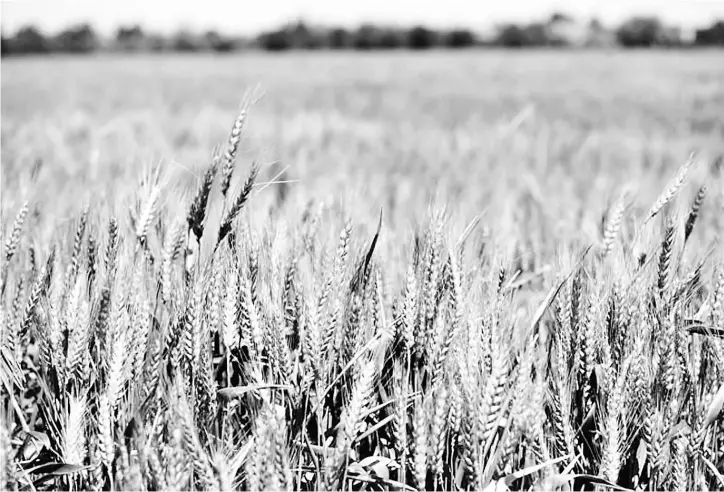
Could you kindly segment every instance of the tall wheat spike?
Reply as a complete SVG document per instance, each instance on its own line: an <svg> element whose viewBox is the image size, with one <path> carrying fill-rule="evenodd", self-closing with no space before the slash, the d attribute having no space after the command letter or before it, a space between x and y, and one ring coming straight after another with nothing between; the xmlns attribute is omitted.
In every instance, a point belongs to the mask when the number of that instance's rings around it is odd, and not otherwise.
<svg viewBox="0 0 724 492"><path fill-rule="evenodd" d="M237 154L241 141L244 125L249 107L245 103L235 120L230 133L226 149L223 156L223 161L221 175L221 190L223 195L226 196L228 191L236 162Z"/></svg>
<svg viewBox="0 0 724 492"><path fill-rule="evenodd" d="M695 154L692 153L684 164L680 168L661 194L659 195L647 214L644 224L655 217L678 193L685 181L691 168L692 168L697 161Z"/></svg>
<svg viewBox="0 0 724 492"><path fill-rule="evenodd" d="M610 214L608 215L604 231L601 247L601 254L604 258L611 252L616 237L618 233L625 210L627 197L626 193L623 192L612 208Z"/></svg>
<svg viewBox="0 0 724 492"><path fill-rule="evenodd" d="M699 189L691 206L685 225L685 237L684 241L687 242L692 232L700 212L700 210L706 196L706 185L702 185Z"/></svg>

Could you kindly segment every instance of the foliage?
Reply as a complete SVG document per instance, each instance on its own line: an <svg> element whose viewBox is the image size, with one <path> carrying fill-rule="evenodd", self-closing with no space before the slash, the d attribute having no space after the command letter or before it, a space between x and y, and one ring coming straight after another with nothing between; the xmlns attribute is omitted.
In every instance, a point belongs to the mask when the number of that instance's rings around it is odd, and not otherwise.
<svg viewBox="0 0 724 492"><path fill-rule="evenodd" d="M293 46L293 41L287 31L283 30L277 30L275 31L271 31L263 34L258 37L258 44L264 49L268 51L279 51L291 49Z"/></svg>
<svg viewBox="0 0 724 492"><path fill-rule="evenodd" d="M293 49L352 49L364 50L402 48L415 49L427 49L435 47L460 48L483 44L514 48L545 46L608 46L616 43L623 47L677 46L684 44L677 28L666 26L656 17L633 17L614 29L605 28L594 18L586 27L565 13L555 12L546 19L525 24L510 23L501 25L490 39L483 39L468 29L435 30L424 26L404 27L364 24L355 29L311 26L301 20L261 33L251 42L211 30L201 34L182 29L169 37L147 33L138 25L122 26L118 28L112 41L108 44L110 48L125 51L157 51L161 50L190 51L210 50L225 52L248 46L255 46L268 51L281 51ZM58 51L81 53L104 48L90 26L82 25L65 30L56 36L49 38L32 26L25 27L12 36L3 38L3 55L39 53ZM716 21L711 27L698 30L692 45L699 46L721 45L721 21ZM569 28L579 33L572 37L566 33Z"/></svg>
<svg viewBox="0 0 724 492"><path fill-rule="evenodd" d="M261 34L258 38L259 45L264 49L271 51L278 51L292 49L313 49L321 46L321 41L318 34L315 30L308 27L301 21L294 24L290 24L280 29Z"/></svg>
<svg viewBox="0 0 724 492"><path fill-rule="evenodd" d="M225 36L214 30L211 30L206 32L204 37L207 45L214 51L219 52L227 52L232 51L236 48L234 40L230 38Z"/></svg>
<svg viewBox="0 0 724 492"><path fill-rule="evenodd" d="M122 26L117 29L115 37L115 47L120 50L127 51L137 51L146 49L146 42L147 44L146 34L140 25L132 25L130 26Z"/></svg>
<svg viewBox="0 0 724 492"><path fill-rule="evenodd" d="M99 46L99 39L92 27L88 24L83 24L71 27L62 31L54 38L53 45L57 51L71 53L88 53L97 50Z"/></svg>
<svg viewBox="0 0 724 492"><path fill-rule="evenodd" d="M453 48L460 48L472 46L476 44L476 37L471 31L463 29L452 29L450 32L443 36L444 45Z"/></svg>
<svg viewBox="0 0 724 492"><path fill-rule="evenodd" d="M346 29L342 28L332 28L329 33L329 47L333 49L337 49L350 48L353 42L353 37L351 33Z"/></svg>
<svg viewBox="0 0 724 492"><path fill-rule="evenodd" d="M617 29L616 34L619 43L625 47L649 47L657 45L661 45L668 46L681 44L679 33L675 30L668 28L658 19L654 17L635 17L626 21Z"/></svg>
<svg viewBox="0 0 724 492"><path fill-rule="evenodd" d="M521 47L544 46L548 44L548 37L546 29L544 25L537 23L525 26L521 26L514 24L509 24L500 28L499 32L493 43L506 47L520 48Z"/></svg>
<svg viewBox="0 0 724 492"><path fill-rule="evenodd" d="M413 49L430 49L438 43L438 36L436 32L422 26L416 26L411 28L407 35L409 47Z"/></svg>
<svg viewBox="0 0 724 492"><path fill-rule="evenodd" d="M391 28L377 27L373 25L367 24L359 27L355 32L351 44L356 49L363 50L400 48L407 46L408 42L406 37L406 33L398 29Z"/></svg>
<svg viewBox="0 0 724 492"><path fill-rule="evenodd" d="M704 46L720 45L724 45L724 21L718 21L708 28L697 30L695 40L696 44Z"/></svg>
<svg viewBox="0 0 724 492"><path fill-rule="evenodd" d="M20 53L35 54L48 52L51 48L51 44L42 32L33 26L24 26L14 36L6 39L6 47L4 54Z"/></svg>
<svg viewBox="0 0 724 492"><path fill-rule="evenodd" d="M10 53L10 40L3 35L2 36L0 43L0 53L4 56L5 56Z"/></svg>

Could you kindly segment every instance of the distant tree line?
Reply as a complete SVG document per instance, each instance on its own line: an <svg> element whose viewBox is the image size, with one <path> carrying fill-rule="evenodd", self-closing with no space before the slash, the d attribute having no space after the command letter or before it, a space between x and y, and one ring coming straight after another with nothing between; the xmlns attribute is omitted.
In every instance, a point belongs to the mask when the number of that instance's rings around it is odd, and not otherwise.
<svg viewBox="0 0 724 492"><path fill-rule="evenodd" d="M171 35L163 35L145 31L140 25L123 26L118 28L111 38L103 38L88 24L80 24L66 29L55 35L48 36L35 26L26 26L20 29L11 37L2 36L2 55L50 53L88 53L98 51L128 51L202 51L209 50L225 52L248 46L250 43L240 38L227 37L213 30L202 33L195 33L188 30L181 30Z"/></svg>
<svg viewBox="0 0 724 492"><path fill-rule="evenodd" d="M490 34L482 36L464 28L441 30L421 26L399 27L364 24L355 29L319 27L299 21L260 34L254 38L228 36L213 30L201 33L182 30L168 36L145 31L140 25L121 26L111 37L100 36L88 23L72 26L54 35L47 35L35 26L23 27L11 36L2 35L2 56L47 53L89 53L97 51L143 52L152 51L206 51L225 52L249 48L256 48L270 51L328 49L381 50L398 49L465 48L475 46L528 47L550 47L573 46L577 47L620 46L629 48L667 46L724 46L724 21L718 21L686 38L678 28L666 25L655 17L633 17L614 28L607 28L595 19L583 24L562 13L556 13L541 21L524 24L511 23L500 25Z"/></svg>
<svg viewBox="0 0 724 492"><path fill-rule="evenodd" d="M279 51L293 49L338 49L379 50L404 48L411 49L427 49L436 47L461 48L473 46L481 42L472 31L465 29L454 29L443 31L435 30L421 26L414 26L410 28L389 27L364 24L356 29L334 28L313 28L300 21L259 35L256 40L259 47L272 51Z"/></svg>

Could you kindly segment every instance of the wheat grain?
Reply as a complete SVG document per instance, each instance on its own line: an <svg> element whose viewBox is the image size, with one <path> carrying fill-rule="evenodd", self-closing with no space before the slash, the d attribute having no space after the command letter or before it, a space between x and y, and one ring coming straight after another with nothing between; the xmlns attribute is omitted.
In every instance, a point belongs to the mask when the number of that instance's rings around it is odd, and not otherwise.
<svg viewBox="0 0 724 492"><path fill-rule="evenodd" d="M230 184L236 161L238 151L241 141L244 125L248 111L248 105L244 105L236 118L232 127L226 149L223 156L221 187L222 194L226 196Z"/></svg>
<svg viewBox="0 0 724 492"><path fill-rule="evenodd" d="M86 452L85 430L86 408L86 402L84 398L80 397L71 397L70 399L68 412L65 418L62 441L63 445L63 450L62 457L64 462L69 464L80 465L84 463Z"/></svg>
<svg viewBox="0 0 724 492"><path fill-rule="evenodd" d="M685 163L680 168L661 194L657 198L647 214L645 221L645 223L656 216L677 194L684 183L690 170L697 161L695 155L691 154Z"/></svg>
<svg viewBox="0 0 724 492"><path fill-rule="evenodd" d="M619 230L626 206L626 201L627 197L625 193L622 194L613 206L607 219L601 246L601 254L604 258L610 253Z"/></svg>
<svg viewBox="0 0 724 492"><path fill-rule="evenodd" d="M699 215L701 207L706 196L706 185L702 185L699 189L691 206L685 225L685 237L684 242L687 242L693 230L695 224Z"/></svg>
<svg viewBox="0 0 724 492"><path fill-rule="evenodd" d="M10 234L5 242L4 248L4 252L6 268L12 258L17 250L20 239L21 230L28 212L28 203L26 200L23 204L16 215L12 225ZM5 279L5 273L2 278Z"/></svg>

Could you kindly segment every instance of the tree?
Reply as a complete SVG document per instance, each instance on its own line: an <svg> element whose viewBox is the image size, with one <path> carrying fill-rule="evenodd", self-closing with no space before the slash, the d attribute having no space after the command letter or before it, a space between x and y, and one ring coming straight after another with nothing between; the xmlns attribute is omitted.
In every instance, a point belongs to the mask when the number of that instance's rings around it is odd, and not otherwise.
<svg viewBox="0 0 724 492"><path fill-rule="evenodd" d="M503 26L499 29L494 41L497 45L516 48L523 47L543 46L555 44L546 25L541 23L533 23L523 26L519 26L515 24L508 24Z"/></svg>
<svg viewBox="0 0 724 492"><path fill-rule="evenodd" d="M523 28L515 24L506 24L498 29L497 35L495 36L494 43L501 46L517 48L520 47L528 46L528 41Z"/></svg>
<svg viewBox="0 0 724 492"><path fill-rule="evenodd" d="M207 47L205 46L204 40L195 35L191 32L185 29L182 29L174 35L171 45L172 49L176 51L189 52L199 51Z"/></svg>
<svg viewBox="0 0 724 492"><path fill-rule="evenodd" d="M353 43L352 36L350 32L345 29L341 28L336 28L329 31L328 35L328 39L327 43L330 48L337 49L341 49L351 47Z"/></svg>
<svg viewBox="0 0 724 492"><path fill-rule="evenodd" d="M438 37L436 32L422 26L414 26L408 33L407 39L408 41L408 46L413 49L428 49L434 47L438 41Z"/></svg>
<svg viewBox="0 0 724 492"><path fill-rule="evenodd" d="M664 27L660 20L654 17L634 17L627 20L617 29L616 34L617 41L624 47L649 47L660 44L664 41Z"/></svg>
<svg viewBox="0 0 724 492"><path fill-rule="evenodd" d="M10 40L3 35L1 37L0 52L0 56L6 56L10 54L11 54L10 45Z"/></svg>
<svg viewBox="0 0 724 492"><path fill-rule="evenodd" d="M98 48L100 43L96 34L92 27L88 24L81 24L61 31L55 38L55 45L59 51L73 53L86 53L94 51Z"/></svg>
<svg viewBox="0 0 724 492"><path fill-rule="evenodd" d="M531 23L524 28L524 34L527 40L528 46L548 46L557 44L556 40L552 37L549 29L547 25L543 23Z"/></svg>
<svg viewBox="0 0 724 492"><path fill-rule="evenodd" d="M694 44L698 45L706 46L719 45L724 45L724 19L716 22L709 27L702 29L696 31Z"/></svg>
<svg viewBox="0 0 724 492"><path fill-rule="evenodd" d="M556 12L550 16L546 27L546 36L545 44L555 46L566 46L576 44L576 24L574 18L564 13Z"/></svg>
<svg viewBox="0 0 724 492"><path fill-rule="evenodd" d="M287 50L293 47L291 37L287 31L283 29L264 33L258 36L257 40L260 47L269 51L278 51Z"/></svg>
<svg viewBox="0 0 724 492"><path fill-rule="evenodd" d="M363 50L367 50L377 48L379 47L379 34L377 29L375 26L368 24L364 24L358 28L354 35L353 42L354 49Z"/></svg>
<svg viewBox="0 0 724 492"><path fill-rule="evenodd" d="M406 41L404 33L396 29L392 28L384 28L380 30L378 38L379 43L379 47L385 49L394 49L403 47L405 45Z"/></svg>
<svg viewBox="0 0 724 492"><path fill-rule="evenodd" d="M147 44L146 36L142 29L139 25L133 25L131 26L122 26L117 29L115 37L116 47L119 49L127 51L136 51L145 48Z"/></svg>
<svg viewBox="0 0 724 492"><path fill-rule="evenodd" d="M476 40L474 35L471 31L464 29L456 29L449 32L444 36L443 41L444 45L453 48L459 48L468 47L474 45Z"/></svg>
<svg viewBox="0 0 724 492"><path fill-rule="evenodd" d="M573 22L573 18L567 14L560 12L554 12L549 19L549 24L565 23L569 23Z"/></svg>
<svg viewBox="0 0 724 492"><path fill-rule="evenodd" d="M216 30L211 30L206 32L204 36L207 44L212 50L219 52L227 52L231 51L235 48L235 44L233 40L220 34Z"/></svg>
<svg viewBox="0 0 724 492"><path fill-rule="evenodd" d="M323 46L324 42L315 30L309 27L300 19L297 23L287 28L293 47L307 49L316 49Z"/></svg>
<svg viewBox="0 0 724 492"><path fill-rule="evenodd" d="M8 41L8 51L19 54L45 53L50 51L50 43L40 30L33 26L25 26L18 31L15 36Z"/></svg>

